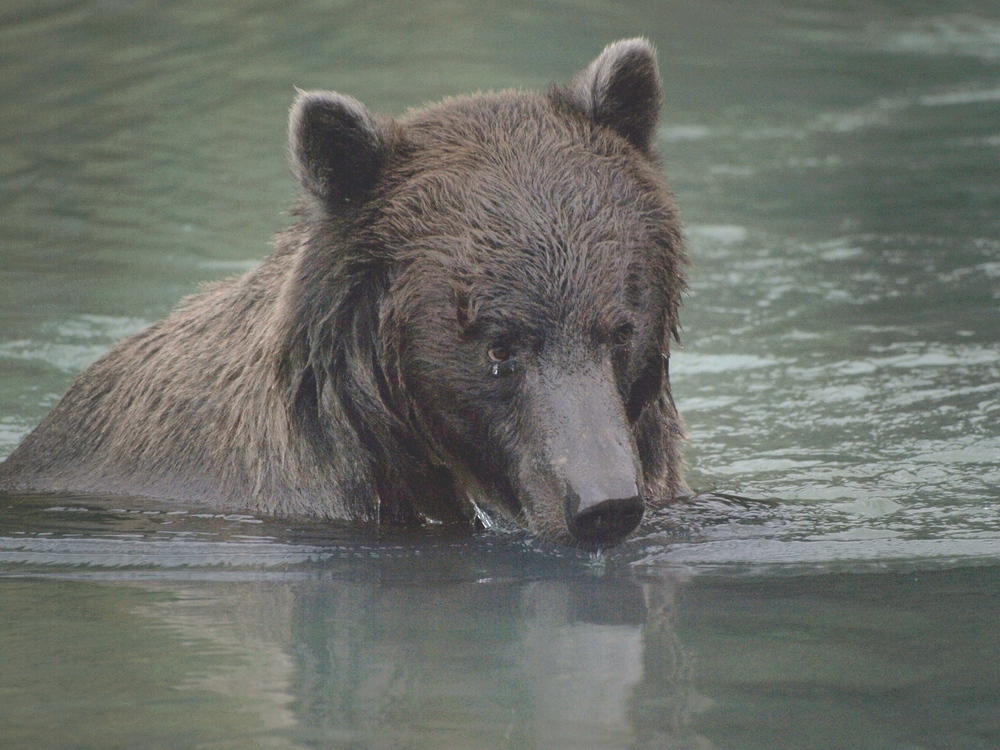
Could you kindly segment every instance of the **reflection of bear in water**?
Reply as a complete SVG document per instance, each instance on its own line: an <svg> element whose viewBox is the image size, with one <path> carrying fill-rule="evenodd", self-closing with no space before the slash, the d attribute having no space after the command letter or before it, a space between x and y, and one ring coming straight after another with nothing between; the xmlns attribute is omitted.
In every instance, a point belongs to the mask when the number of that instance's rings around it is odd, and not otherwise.
<svg viewBox="0 0 1000 750"><path fill-rule="evenodd" d="M354 99L334 93L303 93L293 107L290 138L293 167L305 191L297 224L278 237L276 252L244 277L218 283L183 301L170 317L125 341L79 376L58 406L0 468L0 488L73 490L203 501L224 508L390 522L466 521L477 515L476 506L564 542L606 547L635 529L648 502L687 492L680 474L680 427L666 377L669 339L677 331L684 258L676 209L650 151L661 97L655 53L643 39L612 44L568 85L540 94L511 91L452 99L396 120L375 115Z"/></svg>
<svg viewBox="0 0 1000 750"><path fill-rule="evenodd" d="M321 580L219 583L154 582L142 585L160 593L160 601L141 612L148 618L211 651L224 649L234 670L203 665L184 687L221 693L229 699L215 703L224 721L231 706L249 718L257 714L266 726L286 728L289 745L354 748L703 748L709 745L694 733L689 723L700 699L691 689L688 656L673 629L675 579L638 581L626 576L592 577L563 567L555 560L532 560L532 582L523 580L524 569L508 568L495 556L474 558L475 552L465 547L461 556L435 558L431 551L414 570L414 558L365 560L356 581ZM473 579L485 567L499 578L485 583Z"/></svg>

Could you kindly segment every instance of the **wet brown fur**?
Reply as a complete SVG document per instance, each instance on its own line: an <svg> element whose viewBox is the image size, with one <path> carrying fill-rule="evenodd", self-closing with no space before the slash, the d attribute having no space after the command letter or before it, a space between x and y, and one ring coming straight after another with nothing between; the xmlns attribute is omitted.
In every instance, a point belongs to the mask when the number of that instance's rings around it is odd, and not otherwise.
<svg viewBox="0 0 1000 750"><path fill-rule="evenodd" d="M548 429L517 412L526 398L483 376L482 343L505 336L540 363L538 372L593 372L613 366L642 466L643 493L651 501L683 493L680 422L672 402L666 370L671 335L678 331L685 262L677 212L651 149L660 86L645 48L617 50L635 56L636 81L608 81L608 63L592 65L568 86L541 93L510 91L450 99L395 120L375 116L344 97L344 125L332 123L334 145L343 145L343 173L326 180L324 144L296 138L296 116L292 124L293 166L306 191L294 225L275 239L276 251L247 275L209 285L181 302L171 316L119 344L79 376L61 402L0 468L0 488L144 495L205 503L221 508L375 521L459 520L471 515L468 496L539 531L561 535L563 508L534 502L522 485L549 482L531 451ZM507 445L494 474L476 468L475 443L480 437ZM627 322L628 348L608 349L623 321ZM626 83L635 101L614 102Z"/></svg>

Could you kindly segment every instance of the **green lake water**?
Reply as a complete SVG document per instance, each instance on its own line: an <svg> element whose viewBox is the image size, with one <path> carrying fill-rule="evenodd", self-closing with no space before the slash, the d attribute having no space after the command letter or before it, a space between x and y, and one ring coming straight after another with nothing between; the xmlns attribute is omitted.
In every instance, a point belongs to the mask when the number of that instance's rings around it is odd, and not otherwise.
<svg viewBox="0 0 1000 750"><path fill-rule="evenodd" d="M454 93L566 81L613 39L644 34L659 47L665 101L657 145L681 206L693 262L681 349L671 358L672 389L691 436L686 451L698 502L651 513L633 540L598 557L515 533L379 532L205 513L127 498L0 496L0 748L630 748L636 750L860 748L989 750L1000 746L1000 5L984 1L681 0L666 2L194 2L21 0L0 5L0 457L6 455L58 400L73 376L120 338L158 319L200 283L245 271L265 256L295 194L284 156L287 111L297 87L336 89L390 114Z"/></svg>

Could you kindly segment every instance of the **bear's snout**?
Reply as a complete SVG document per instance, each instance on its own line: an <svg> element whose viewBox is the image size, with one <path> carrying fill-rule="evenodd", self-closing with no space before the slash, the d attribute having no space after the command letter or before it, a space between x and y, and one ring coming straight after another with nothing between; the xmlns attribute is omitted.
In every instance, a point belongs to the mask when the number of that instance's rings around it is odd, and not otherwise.
<svg viewBox="0 0 1000 750"><path fill-rule="evenodd" d="M623 493L621 497L608 497L585 504L574 493L567 498L566 517L570 531L574 538L583 545L589 547L604 547L612 545L622 540L632 532L641 522L644 512L645 504L634 481L631 485L631 494Z"/></svg>
<svg viewBox="0 0 1000 750"><path fill-rule="evenodd" d="M610 547L621 541L638 526L643 516L645 504L641 491L641 464L622 401L616 387L610 362L600 365L567 370L557 367L543 369L537 386L540 415L549 427L547 445L553 470L565 492L563 507L565 523L574 542L586 547Z"/></svg>

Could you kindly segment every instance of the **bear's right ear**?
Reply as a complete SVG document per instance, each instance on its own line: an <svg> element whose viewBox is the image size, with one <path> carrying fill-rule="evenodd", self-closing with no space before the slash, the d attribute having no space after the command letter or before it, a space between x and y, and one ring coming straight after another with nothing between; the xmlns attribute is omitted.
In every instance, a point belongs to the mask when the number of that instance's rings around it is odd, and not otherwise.
<svg viewBox="0 0 1000 750"><path fill-rule="evenodd" d="M385 166L389 149L390 127L386 121L375 117L363 104L353 98L333 92L300 92L291 110L289 129L290 156L295 176L306 190L330 207L362 202L375 186Z"/></svg>

